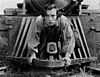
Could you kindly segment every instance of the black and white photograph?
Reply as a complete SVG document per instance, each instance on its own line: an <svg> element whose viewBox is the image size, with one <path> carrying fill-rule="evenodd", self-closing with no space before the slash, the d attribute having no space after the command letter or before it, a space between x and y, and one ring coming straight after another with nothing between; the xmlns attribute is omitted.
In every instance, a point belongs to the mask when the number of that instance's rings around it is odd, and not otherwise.
<svg viewBox="0 0 100 77"><path fill-rule="evenodd" d="M0 0L0 77L100 77L100 1L98 0Z"/></svg>

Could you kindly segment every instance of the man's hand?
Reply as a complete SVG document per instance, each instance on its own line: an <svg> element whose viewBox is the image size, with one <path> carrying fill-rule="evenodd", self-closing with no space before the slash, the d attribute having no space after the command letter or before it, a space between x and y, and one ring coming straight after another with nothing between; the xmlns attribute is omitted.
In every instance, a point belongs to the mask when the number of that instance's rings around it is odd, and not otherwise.
<svg viewBox="0 0 100 77"><path fill-rule="evenodd" d="M28 61L31 65L33 59L36 59L36 54L34 53L32 53L31 57L29 57Z"/></svg>
<svg viewBox="0 0 100 77"><path fill-rule="evenodd" d="M66 61L69 66L71 63L70 55L71 56L68 52L67 52L64 58L62 59Z"/></svg>
<svg viewBox="0 0 100 77"><path fill-rule="evenodd" d="M71 64L71 59L68 57L64 57L63 60L64 60L68 63L66 64L69 65Z"/></svg>

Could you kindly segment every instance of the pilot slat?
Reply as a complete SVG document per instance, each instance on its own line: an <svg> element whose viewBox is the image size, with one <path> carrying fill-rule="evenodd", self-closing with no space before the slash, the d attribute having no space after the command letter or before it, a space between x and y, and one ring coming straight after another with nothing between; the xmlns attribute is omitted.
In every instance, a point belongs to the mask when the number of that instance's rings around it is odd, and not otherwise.
<svg viewBox="0 0 100 77"><path fill-rule="evenodd" d="M89 48L87 44L87 40L86 42L84 31L83 31L81 22L79 18L77 18L78 22L79 22L80 28L82 32L83 36L86 46L87 52L85 53L89 56L87 57L91 57L89 50Z"/></svg>
<svg viewBox="0 0 100 77"><path fill-rule="evenodd" d="M18 35L16 40L15 45L13 49L11 57L12 56L14 56L16 52L17 47L20 36L20 35L22 32L22 30L24 26L26 21L26 17L22 19L22 21Z"/></svg>
<svg viewBox="0 0 100 77"><path fill-rule="evenodd" d="M84 40L82 36L86 37L84 36L84 32L82 30L82 26L80 30L79 27L82 25L78 23L82 23L79 21L79 18L71 18L71 21L74 27L74 29L76 29L80 38L79 37L82 47L77 49L78 55L79 53L80 58L85 58L89 57L88 54L89 53L85 53L88 51L84 48L87 47L86 43L86 41L84 45L83 41L86 39L84 37ZM79 33L82 32L81 34ZM78 21L77 22L77 20L78 20ZM77 57L77 54L76 55Z"/></svg>
<svg viewBox="0 0 100 77"><path fill-rule="evenodd" d="M71 19L71 20L74 27L77 31L80 38L79 32L77 28L77 24L75 18ZM81 44L82 44L82 40L80 39ZM83 53L81 51L81 54L80 55ZM80 50L82 51L84 50ZM83 47L83 46L82 45L82 47ZM82 56L83 58L83 55Z"/></svg>
<svg viewBox="0 0 100 77"><path fill-rule="evenodd" d="M29 25L31 21L31 19L29 18L27 18L26 24L23 31L20 41L19 46L17 50L17 53L15 57L18 57L16 56L20 57L21 54L22 56L23 51L22 50L24 43L26 39L28 27L31 25ZM22 47L22 48L21 49L21 47ZM20 52L20 50L21 50L21 51Z"/></svg>
<svg viewBox="0 0 100 77"><path fill-rule="evenodd" d="M84 46L83 41L81 36L84 34L80 34L80 31L78 27L79 26L80 26L76 21L77 17L75 20L75 22L77 25L77 26L75 25L79 35L80 39L80 40L82 47L85 57L86 59L87 57L86 52Z"/></svg>
<svg viewBox="0 0 100 77"><path fill-rule="evenodd" d="M28 31L25 42L22 50L21 57L23 57L23 54L27 44L29 36L31 30L33 25L32 25L34 21L34 19L32 19L30 24L29 27ZM26 57L28 58L29 54L28 52Z"/></svg>

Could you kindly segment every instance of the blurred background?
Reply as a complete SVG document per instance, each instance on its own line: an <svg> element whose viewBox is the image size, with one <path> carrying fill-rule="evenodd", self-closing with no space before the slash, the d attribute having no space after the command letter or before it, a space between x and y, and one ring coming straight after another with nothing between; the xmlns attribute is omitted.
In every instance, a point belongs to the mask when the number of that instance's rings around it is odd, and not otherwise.
<svg viewBox="0 0 100 77"><path fill-rule="evenodd" d="M17 3L22 3L24 1L22 0L0 0L0 14L4 14L3 11L5 8L17 8ZM88 9L100 9L100 0L83 0L82 4L88 4L89 5Z"/></svg>

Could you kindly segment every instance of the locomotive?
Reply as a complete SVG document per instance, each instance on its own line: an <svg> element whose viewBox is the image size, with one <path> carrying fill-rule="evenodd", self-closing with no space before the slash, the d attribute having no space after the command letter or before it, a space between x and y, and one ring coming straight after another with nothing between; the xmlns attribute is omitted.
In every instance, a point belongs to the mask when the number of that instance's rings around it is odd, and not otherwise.
<svg viewBox="0 0 100 77"><path fill-rule="evenodd" d="M18 8L16 9L5 9L4 11L4 15L1 15L0 18L0 29L1 33L0 40L0 49L2 52L2 54L7 54L3 56L5 57L4 61L4 65L5 63L8 69L13 68L12 70L17 70L17 74L19 72L33 70L32 72L33 72L35 77L41 77L41 74L47 73L52 74L57 73L60 69L60 71L62 70L65 74L65 72L70 70L71 69L76 69L76 67L81 68L82 68L85 66L89 66L91 62L95 61L98 54L94 54L96 53L94 52L99 53L99 43L100 39L99 34L99 30L96 28L99 28L99 25L100 17L98 12L88 12L87 7L86 5L82 6L82 4L81 4L83 0L26 0L22 3L19 3L17 4ZM28 40L30 36L31 29L35 21L36 17L40 15L42 11L46 4L50 4L48 3L53 3L57 5L61 14L65 15L71 22L73 26L73 30L74 34L78 36L79 37L77 37L79 41L81 46L79 47L76 46L71 56L71 64L69 65L67 65L66 61L61 59L61 56L59 60L53 58L53 56L50 56L50 58L45 60L37 58L38 59L34 59L32 63L33 65L30 66L28 62L28 59L30 56L27 44L28 44ZM21 70L23 71L20 71Z"/></svg>

